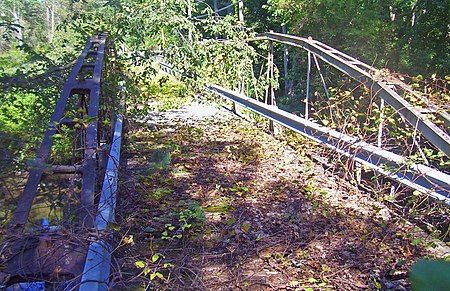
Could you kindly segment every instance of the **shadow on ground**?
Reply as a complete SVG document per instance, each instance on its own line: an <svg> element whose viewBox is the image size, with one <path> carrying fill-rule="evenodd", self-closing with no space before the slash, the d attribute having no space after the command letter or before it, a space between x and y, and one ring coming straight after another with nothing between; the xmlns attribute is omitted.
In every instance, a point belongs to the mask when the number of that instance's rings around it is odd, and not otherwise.
<svg viewBox="0 0 450 291"><path fill-rule="evenodd" d="M364 194L315 165L307 157L299 155L284 144L261 132L236 121L214 122L210 121L191 124L180 122L176 126L156 128L139 124L131 125L121 173L121 194L118 207L116 264L113 277L118 289L225 290L350 290L375 289L408 290L407 270L414 260L423 255L423 249L418 245L412 245L407 227L390 217L383 216L379 204L363 201ZM344 205L330 203L333 194L351 203Z"/></svg>

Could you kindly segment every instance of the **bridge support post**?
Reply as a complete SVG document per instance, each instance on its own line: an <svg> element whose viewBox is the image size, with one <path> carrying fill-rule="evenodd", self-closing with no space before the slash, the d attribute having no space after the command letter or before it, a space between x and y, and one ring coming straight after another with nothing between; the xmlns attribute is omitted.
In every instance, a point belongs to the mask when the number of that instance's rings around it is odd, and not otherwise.
<svg viewBox="0 0 450 291"><path fill-rule="evenodd" d="M384 111L385 103L384 99L381 99L380 106L380 114L378 131L377 146L380 148L382 148L382 139L383 131L384 115Z"/></svg>
<svg viewBox="0 0 450 291"><path fill-rule="evenodd" d="M325 79L320 67L319 62L316 55L315 54L311 55L313 56L316 67L322 82L323 87L327 98L327 100L329 107L330 118L332 121L334 120L333 115L332 105L331 105L329 92L326 84Z"/></svg>
<svg viewBox="0 0 450 291"><path fill-rule="evenodd" d="M309 120L309 104L310 86L311 67L311 52L308 51L308 55L307 74L307 81L306 88L305 107L305 119Z"/></svg>
<svg viewBox="0 0 450 291"><path fill-rule="evenodd" d="M292 95L292 80L289 80L289 52L288 45L284 44L283 51L284 52L283 57L284 73L285 83L284 81L285 86L284 91L284 95L288 96ZM287 27L283 23L282 27L282 31L285 35L287 32Z"/></svg>
<svg viewBox="0 0 450 291"><path fill-rule="evenodd" d="M276 102L274 88L272 84L272 80L274 76L274 53L273 42L269 40L268 45L268 61L267 78L268 84L269 84L266 90L265 101L266 104L269 105L276 106ZM273 120L269 120L269 131L274 134L275 132L274 124Z"/></svg>

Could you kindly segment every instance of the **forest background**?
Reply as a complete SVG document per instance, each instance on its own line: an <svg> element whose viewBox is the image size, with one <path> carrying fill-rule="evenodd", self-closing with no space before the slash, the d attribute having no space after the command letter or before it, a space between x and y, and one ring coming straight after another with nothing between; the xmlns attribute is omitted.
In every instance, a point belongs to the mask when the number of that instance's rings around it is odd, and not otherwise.
<svg viewBox="0 0 450 291"><path fill-rule="evenodd" d="M312 38L328 44L377 68L383 68L411 85L445 110L449 110L450 97L448 93L450 56L449 50L450 30L450 0L345 0L243 0L243 14L239 18L237 0L230 1L212 0L205 1L189 0L0 0L0 186L4 176L22 172L27 168L26 163L38 146L63 85L86 40L97 32L107 32L110 46L115 47L118 53L108 58L118 72L109 72L103 84L103 96L117 95L119 82L125 82L129 92L129 113L137 109L141 115L153 109L133 105L142 104L150 97L164 95L155 93L167 79L160 79L157 87L152 78L157 72L153 63L161 57L171 64L184 84L180 86L192 96L210 83L216 83L234 90L241 90L241 80L246 80L247 84L260 84L250 89L252 96L262 96L270 84L275 88L280 107L289 105L289 100L301 101L305 94L304 84L306 68L305 58L296 50L290 50L290 74L282 74L284 47L275 43L275 64L278 69L269 81L256 73L265 70L264 59L268 52L267 44L247 42L259 32L274 31ZM381 110L370 103L375 103L359 85L349 85L342 74L330 74L326 76L328 83L337 85L328 89L336 100L351 99L356 108L342 111L344 116L343 131L368 140L377 133L360 134L377 128ZM404 121L398 116L385 126L390 146L402 154L415 137L414 130L397 126ZM422 140L422 148L413 146L405 154L411 158L418 152L417 160L430 163L448 173L450 161ZM55 138L54 149L50 162L64 164L67 154L65 141ZM1 209L0 220L2 226L7 221L12 209ZM319 115L319 119L325 126L334 122ZM379 111L372 117L367 117L365 110ZM350 122L359 123L361 130L357 130ZM347 106L346 100L341 104Z"/></svg>
<svg viewBox="0 0 450 291"><path fill-rule="evenodd" d="M316 39L326 43L379 68L386 68L391 72L400 72L405 76L411 76L417 87L426 88L430 82L436 82L445 87L448 81L444 79L450 65L449 46L449 18L450 5L448 0L397 0L393 1L365 0L334 1L330 0L260 0L244 1L243 22L238 20L237 1L152 0L148 1L114 0L109 1L31 0L1 0L0 5L0 97L0 132L3 169L21 169L31 150L35 149L41 137L50 113L72 64L80 52L85 40L98 31L107 31L110 38L124 53L119 56L121 65L128 69L140 65L140 70L134 74L132 81L138 91L144 88L148 78L154 71L151 66L155 54L163 54L195 90L209 82L219 82L233 89L242 77L256 78L248 65L257 55L253 46L243 41L260 32L272 30ZM283 66L282 53L276 56L275 61L280 70ZM280 85L286 77L272 81ZM282 95L286 93L279 87L278 94ZM229 6L217 13L213 11ZM222 62L216 64L218 57Z"/></svg>

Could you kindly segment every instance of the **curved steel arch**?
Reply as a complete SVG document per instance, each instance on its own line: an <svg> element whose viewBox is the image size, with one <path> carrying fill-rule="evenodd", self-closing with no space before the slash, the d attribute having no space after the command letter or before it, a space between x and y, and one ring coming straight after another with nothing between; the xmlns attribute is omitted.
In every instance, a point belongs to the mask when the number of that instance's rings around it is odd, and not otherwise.
<svg viewBox="0 0 450 291"><path fill-rule="evenodd" d="M387 80L381 80L377 79L376 75L379 70L336 49L316 40L278 33L272 32L266 32L257 36L254 40L268 40L302 48L312 53L339 70L373 90L378 96L384 100L400 114L429 141L446 155L450 158L450 136L435 124L419 109L415 107L397 93L395 89L397 88L411 92L415 92L401 81L392 77ZM444 123L447 128L450 123L450 115L446 112L441 112L431 106L426 112L438 114L440 118Z"/></svg>

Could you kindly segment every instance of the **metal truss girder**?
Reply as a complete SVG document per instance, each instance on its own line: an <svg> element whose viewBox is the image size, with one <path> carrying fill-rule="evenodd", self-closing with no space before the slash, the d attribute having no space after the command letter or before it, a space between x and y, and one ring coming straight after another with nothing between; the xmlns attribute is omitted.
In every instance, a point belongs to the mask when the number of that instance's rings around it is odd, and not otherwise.
<svg viewBox="0 0 450 291"><path fill-rule="evenodd" d="M328 128L303 118L279 109L275 106L270 106L239 93L230 90L214 84L211 84L210 90L219 94L250 109L255 112L260 114L328 147L335 151L352 159L394 180L419 191L427 194L450 205L450 175L420 164L409 163L404 157L379 148L350 136Z"/></svg>
<svg viewBox="0 0 450 291"><path fill-rule="evenodd" d="M98 213L95 220L95 226L98 231L106 231L109 223L114 221L119 174L119 166L121 147L121 143L123 123L123 116L120 112L115 120L114 133L102 187L102 190L98 204ZM100 290L108 290L112 247L104 240L98 240L91 243L88 251L82 276L79 291ZM125 95L123 92L123 100ZM124 101L122 101L122 107Z"/></svg>
<svg viewBox="0 0 450 291"><path fill-rule="evenodd" d="M87 43L71 72L66 83L65 83L60 97L57 102L55 109L52 115L47 129L40 147L37 151L36 158L32 163L27 182L13 214L9 225L12 232L21 231L26 223L32 206L35 195L43 173L48 168L46 164L49 157L53 141L52 136L57 133L57 126L63 118L66 105L69 99L73 94L81 92L90 96L90 103L88 115L95 119L89 126L86 131L88 139L84 165L83 166L83 184L81 202L83 211L86 217L90 217L93 214L87 214L88 209L93 209L95 177L95 162L97 131L98 101L100 93L100 83L106 35L101 34L90 39ZM96 57L93 69L92 79L85 79L79 76L86 64L86 60L90 54L94 54ZM95 53L90 52L94 45L97 46Z"/></svg>
<svg viewBox="0 0 450 291"><path fill-rule="evenodd" d="M376 69L352 57L316 40L271 32L257 35L256 40L265 40L274 41L293 46L302 48L316 55L326 62L363 84L369 88L383 99L398 112L428 140L450 158L450 136L427 118L417 109L398 94L384 81L376 79L373 74L377 72Z"/></svg>
<svg viewBox="0 0 450 291"><path fill-rule="evenodd" d="M79 216L81 225L90 228L94 226L94 201L96 181L97 152L98 142L97 144L99 103L103 60L106 41L106 36L102 36L97 39L92 41L93 45L95 42L98 46L94 66L92 80L93 85L90 92L88 115L93 120L86 129L86 142L84 154L82 187L80 195L80 205ZM84 80L79 83L86 82Z"/></svg>

